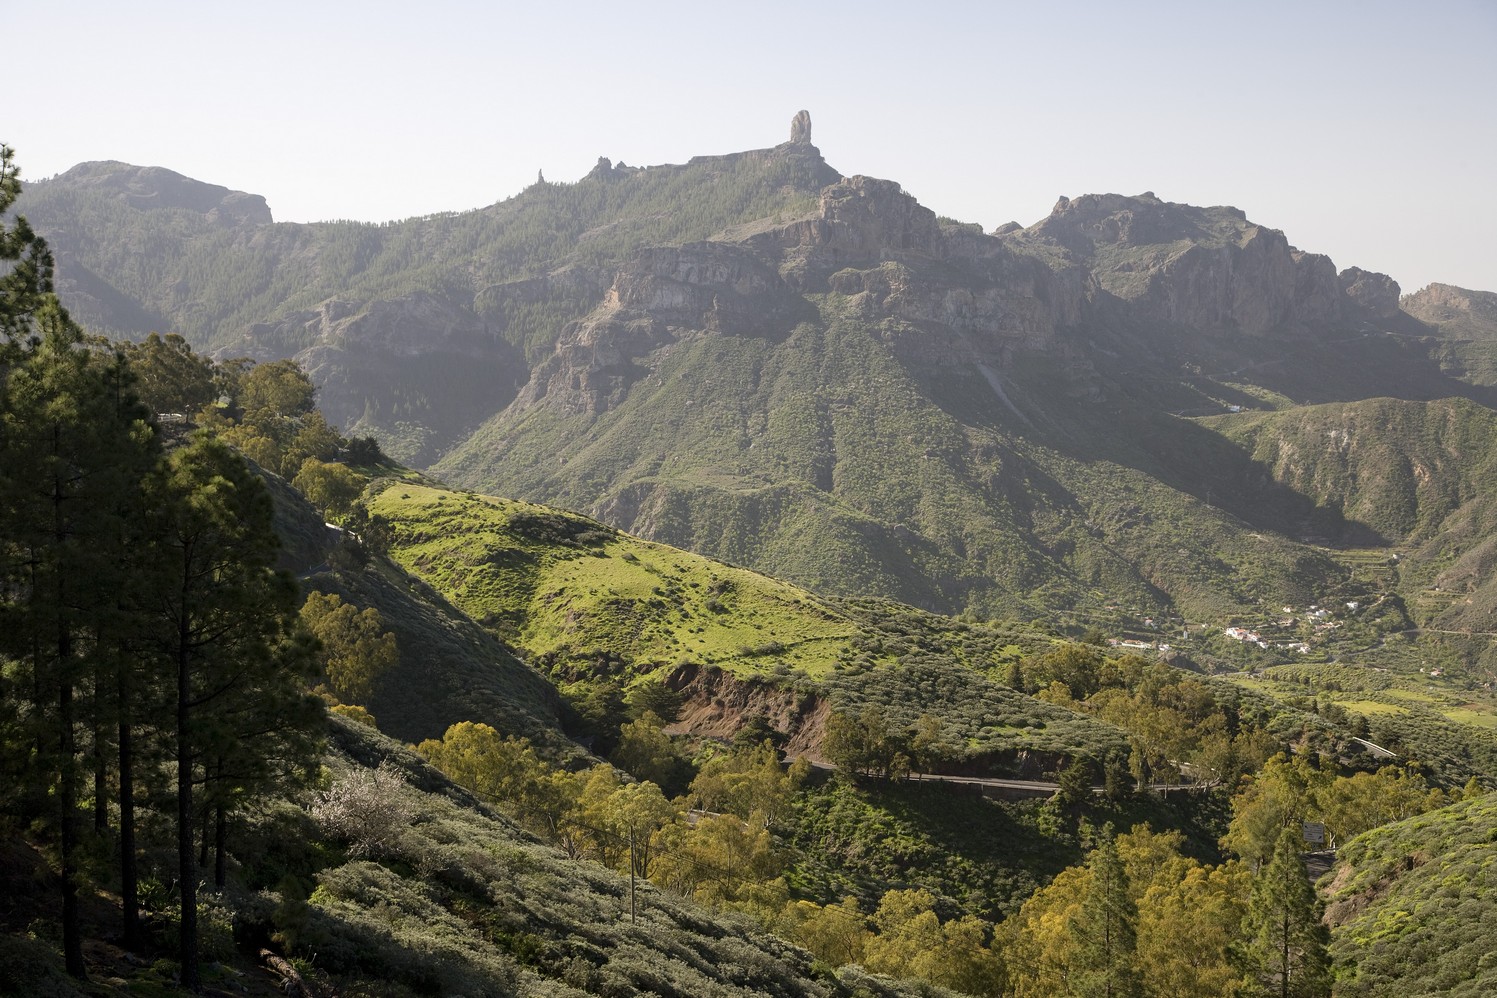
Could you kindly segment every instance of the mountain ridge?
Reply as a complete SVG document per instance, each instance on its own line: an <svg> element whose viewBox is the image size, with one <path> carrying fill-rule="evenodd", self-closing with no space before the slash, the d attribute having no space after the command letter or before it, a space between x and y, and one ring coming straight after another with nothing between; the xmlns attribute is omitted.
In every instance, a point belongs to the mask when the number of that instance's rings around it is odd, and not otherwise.
<svg viewBox="0 0 1497 998"><path fill-rule="evenodd" d="M339 223L216 227L178 207L143 211L84 187L36 185L30 211L42 232L55 208L71 219L58 243L65 284L93 281L120 324L181 316L222 354L295 355L314 373L330 416L353 433L377 433L392 454L463 486L576 509L641 535L755 567L829 593L887 595L928 609L1035 616L1114 605L1215 620L1339 585L1346 572L1317 542L1383 536L1321 510L1316 530L1301 529L1319 502L1203 418L1388 396L1423 402L1453 395L1497 405L1497 339L1481 292L1427 290L1405 297L1390 277L1332 263L1234 208L1176 205L1150 193L1062 198L1044 220L992 231L938 217L891 181L839 173L809 141L808 124L779 146L638 169L604 159L576 184L538 183L487 208L379 226ZM132 270L73 237L90 221L122 227L127 212L183 229L174 249ZM1459 561L1479 545L1479 529L1447 556Z"/></svg>

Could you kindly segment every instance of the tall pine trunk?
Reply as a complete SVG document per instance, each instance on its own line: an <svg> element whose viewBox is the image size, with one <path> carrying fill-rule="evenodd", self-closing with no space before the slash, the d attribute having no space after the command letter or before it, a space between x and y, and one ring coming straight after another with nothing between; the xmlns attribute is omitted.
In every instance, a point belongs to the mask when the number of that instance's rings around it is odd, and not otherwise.
<svg viewBox="0 0 1497 998"><path fill-rule="evenodd" d="M222 889L226 883L226 847L227 815L225 806L220 802L215 805L215 846L214 883L217 888Z"/></svg>
<svg viewBox="0 0 1497 998"><path fill-rule="evenodd" d="M122 711L118 727L119 771L119 805L120 809L119 830L123 945L127 950L138 951L143 947L143 935L139 915L133 783L133 731L127 715ZM120 683L121 704L126 703L127 683L122 669Z"/></svg>
<svg viewBox="0 0 1497 998"><path fill-rule="evenodd" d="M78 837L76 807L77 796L71 684L64 677L58 687L60 780L59 784L61 877L62 881L62 923L65 966L68 973L75 978L83 978L87 975L82 950L77 860ZM59 632L59 656L71 654L70 635L64 629Z"/></svg>
<svg viewBox="0 0 1497 998"><path fill-rule="evenodd" d="M94 830L97 835L104 835L108 830L107 759L104 746L96 731L93 746L93 760Z"/></svg>
<svg viewBox="0 0 1497 998"><path fill-rule="evenodd" d="M178 872L180 899L179 942L182 986L195 991L200 985L197 938L197 869L193 838L193 762L190 737L191 699L190 651L186 612L188 599L185 583L177 653L176 755L177 777Z"/></svg>

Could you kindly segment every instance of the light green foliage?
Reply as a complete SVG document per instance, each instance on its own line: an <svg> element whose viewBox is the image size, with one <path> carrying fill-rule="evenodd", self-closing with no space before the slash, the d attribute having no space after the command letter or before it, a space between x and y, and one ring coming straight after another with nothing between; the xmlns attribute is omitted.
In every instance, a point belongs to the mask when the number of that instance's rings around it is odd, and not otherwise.
<svg viewBox="0 0 1497 998"><path fill-rule="evenodd" d="M1313 769L1303 757L1287 758L1281 754L1270 760L1232 800L1233 819L1222 844L1255 866L1266 862L1282 830L1300 831L1301 822L1312 821L1324 823L1328 846L1334 847L1367 830L1442 806L1448 799L1443 791L1429 786L1422 776L1392 765L1376 772L1340 776Z"/></svg>
<svg viewBox="0 0 1497 998"><path fill-rule="evenodd" d="M304 461L292 482L293 486L329 518L343 520L351 510L353 504L363 489L364 479L346 465L322 461L309 456Z"/></svg>
<svg viewBox="0 0 1497 998"><path fill-rule="evenodd" d="M702 662L742 672L764 671L780 661L814 674L828 672L839 656L848 654L856 624L807 592L760 575L630 537L576 515L527 504L412 485L389 486L369 502L370 513L387 517L395 530L394 557L444 592L472 617L501 631L533 657L574 672L591 666L601 653L616 657L641 672L679 661Z"/></svg>
<svg viewBox="0 0 1497 998"><path fill-rule="evenodd" d="M315 390L308 376L293 360L283 360L249 367L241 371L222 368L232 402L228 414L211 414L202 422L256 463L287 478L299 475L308 459L326 463L336 457L341 438L315 407Z"/></svg>
<svg viewBox="0 0 1497 998"><path fill-rule="evenodd" d="M1497 795L1486 794L1375 829L1343 845L1334 874L1324 884L1338 997L1359 998L1389 994L1421 998L1439 995L1476 998L1497 989L1497 966L1490 955L1497 950L1497 880L1492 842L1497 832Z"/></svg>
<svg viewBox="0 0 1497 998"><path fill-rule="evenodd" d="M777 849L767 828L761 823L746 822L733 814L704 817L690 825L670 825L660 837L653 879L661 885L690 896L709 906L745 912L769 923L778 916L788 901L788 892L782 876L786 857Z"/></svg>
<svg viewBox="0 0 1497 998"><path fill-rule="evenodd" d="M808 764L798 761L787 770L781 765L778 751L768 741L757 745L749 745L713 757L703 764L690 786L690 797L696 806L707 811L728 812L746 821L756 821L776 829L786 820L793 805L794 794L805 777Z"/></svg>
<svg viewBox="0 0 1497 998"><path fill-rule="evenodd" d="M1431 788L1419 774L1407 772L1396 766L1382 769L1374 773L1357 773L1337 780L1317 790L1315 814L1325 824L1330 846L1337 846L1368 830L1442 807L1446 802L1446 795L1437 788Z"/></svg>
<svg viewBox="0 0 1497 998"><path fill-rule="evenodd" d="M419 753L458 785L484 797L500 800L520 800L524 798L526 784L542 776L545 768L527 740L501 735L487 724L464 721L451 726L440 740L428 739L415 748Z"/></svg>
<svg viewBox="0 0 1497 998"><path fill-rule="evenodd" d="M1316 770L1301 756L1290 758L1280 754L1271 759L1243 790L1233 798L1231 827L1221 843L1256 868L1267 862L1273 854L1283 832L1288 830L1300 835L1300 823L1310 818L1316 807L1316 795L1334 779L1332 774Z"/></svg>
<svg viewBox="0 0 1497 998"><path fill-rule="evenodd" d="M987 945L992 926L970 916L943 922L932 909L937 899L925 890L895 890L885 894L872 918L878 932L864 944L864 962L869 970L899 977L915 977L973 995L1002 995L1006 977L1001 957Z"/></svg>
<svg viewBox="0 0 1497 998"><path fill-rule="evenodd" d="M301 619L321 644L318 659L331 691L340 699L357 701L366 699L383 675L395 666L399 659L396 637L385 630L382 616L373 607L362 609L345 602L338 595L313 592L308 595L301 609Z"/></svg>
<svg viewBox="0 0 1497 998"><path fill-rule="evenodd" d="M1251 878L1240 863L1211 868L1180 855L1181 835L1153 832L1145 825L1117 837L1110 850L1106 841L1088 857L1087 865L1068 868L1027 900L1016 916L1004 923L1000 934L1011 975L1012 993L1021 997L1063 994L1139 993L1177 998L1216 998L1237 994L1241 975L1235 957Z"/></svg>
<svg viewBox="0 0 1497 998"><path fill-rule="evenodd" d="M868 920L856 898L849 896L838 902L822 906L806 900L793 901L783 912L778 927L786 936L812 952L818 959L833 967L862 963L872 934L868 927Z"/></svg>

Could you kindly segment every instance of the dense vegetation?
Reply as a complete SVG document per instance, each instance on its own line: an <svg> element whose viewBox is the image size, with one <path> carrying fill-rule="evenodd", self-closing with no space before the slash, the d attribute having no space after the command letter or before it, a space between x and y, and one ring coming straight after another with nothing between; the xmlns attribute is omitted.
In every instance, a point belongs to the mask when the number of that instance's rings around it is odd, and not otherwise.
<svg viewBox="0 0 1497 998"><path fill-rule="evenodd" d="M1483 363L1484 313L1470 304L1431 346L1397 316L1334 375L1346 340L1152 330L1186 357L1180 372L1136 365L1142 335L1119 303L1153 295L1151 260L1229 251L1251 226L1227 208L1184 212L1189 229L1150 245L1058 245L1042 226L1004 241L929 220L906 198L900 253L859 245L845 200L877 187L840 185L812 149L784 147L665 169L601 166L575 186L542 183L486 211L387 225L268 226L130 192L153 179L109 164L36 189L38 206L71 226L72 288L106 331L185 330L121 345L85 337L53 294L50 252L21 219L0 230L0 572L0 892L20 899L1 913L0 976L26 993L74 993L89 970L130 991L224 985L260 956L314 993L733 994L1371 994L1484 987L1482 857L1497 726L1480 684L1491 679L1491 409L1459 365ZM550 507L450 490L389 462L373 437L346 439L318 408L313 379L284 353L357 368L342 339L368 337L398 355L405 323L430 319L464 344L376 389L373 363L337 391L404 453L429 457L512 399L521 357L542 385L582 353L613 360L560 378L472 436L442 467L837 593L830 597ZM964 321L1060 300L1080 258L1098 275L1092 342L984 353ZM1301 853L1316 833L1343 850L1325 920ZM1362 398L1408 363L1408 397L1296 407L1292 400ZM994 800L969 779L1000 776L1030 800ZM263 361L208 361L192 344L241 347ZM0 215L20 191L6 152ZM717 281L701 316L679 303ZM128 239L77 240L92 227L134 232ZM446 387L466 400L431 422ZM1144 655L1104 652L1110 632ZM650 250L715 235L719 245Z"/></svg>
<svg viewBox="0 0 1497 998"><path fill-rule="evenodd" d="M1477 995L1491 993L1497 974L1491 955L1497 948L1492 936L1490 867L1493 861L1492 842L1497 820L1497 798L1489 794L1460 801L1438 810L1383 826L1350 841L1341 852L1341 864L1324 887L1327 897L1338 995Z"/></svg>

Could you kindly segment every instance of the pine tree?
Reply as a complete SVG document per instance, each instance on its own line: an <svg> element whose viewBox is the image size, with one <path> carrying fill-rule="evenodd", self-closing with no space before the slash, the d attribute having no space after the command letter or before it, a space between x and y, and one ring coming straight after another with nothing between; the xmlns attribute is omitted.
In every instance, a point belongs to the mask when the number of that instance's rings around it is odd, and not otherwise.
<svg viewBox="0 0 1497 998"><path fill-rule="evenodd" d="M0 585L6 617L0 647L28 673L27 691L7 689L18 725L4 747L26 753L18 774L31 802L46 802L55 824L61 868L63 950L66 967L75 977L85 975L79 919L80 782L80 730L92 733L96 798L107 790L104 732L112 716L112 697L108 693L112 646L102 639L117 616L118 595L125 583L126 505L154 455L153 434L130 395L122 362L91 348L51 292L45 245L38 239L20 240L12 230L2 240L7 259L23 243L27 251L4 279L0 320L7 337L0 373ZM3 202L9 204L12 175L6 151ZM96 820L107 814L104 799L96 799Z"/></svg>
<svg viewBox="0 0 1497 998"><path fill-rule="evenodd" d="M1137 908L1129 889L1129 882L1111 828L1107 825L1102 843L1092 854L1087 865L1091 878L1080 908L1070 923L1069 931L1076 944L1071 991L1077 995L1122 998L1141 994L1135 962L1136 944Z"/></svg>
<svg viewBox="0 0 1497 998"><path fill-rule="evenodd" d="M1280 835L1269 862L1257 872L1243 926L1251 981L1262 987L1265 993L1287 998L1315 998L1329 994L1328 931L1322 921L1322 907L1309 880L1301 857L1299 829L1287 827Z"/></svg>
<svg viewBox="0 0 1497 998"><path fill-rule="evenodd" d="M182 979L187 988L199 984L196 923L198 868L193 835L204 806L215 819L215 840L222 842L224 820L237 799L236 787L293 767L312 747L299 733L308 715L302 711L301 684L306 677L286 664L298 599L294 580L273 568L280 544L273 530L269 492L238 455L217 440L201 435L172 454L158 482L153 541L159 572L151 589L160 626L158 646L163 665L174 678L175 721L171 737L176 771L176 814ZM295 661L310 663L312 655L294 651ZM195 792L199 784L209 784L202 795Z"/></svg>

